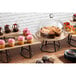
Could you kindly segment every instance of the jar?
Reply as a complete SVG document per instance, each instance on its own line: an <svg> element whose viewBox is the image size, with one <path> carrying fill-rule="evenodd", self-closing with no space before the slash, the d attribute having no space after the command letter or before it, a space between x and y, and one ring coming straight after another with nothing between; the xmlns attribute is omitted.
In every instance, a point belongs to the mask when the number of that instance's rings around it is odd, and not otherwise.
<svg viewBox="0 0 76 76"><path fill-rule="evenodd" d="M76 14L73 14L73 21L76 21Z"/></svg>
<svg viewBox="0 0 76 76"><path fill-rule="evenodd" d="M12 27L13 31L14 32L18 32L19 31L19 27L18 24L15 23L15 25L14 23Z"/></svg>
<svg viewBox="0 0 76 76"><path fill-rule="evenodd" d="M4 28L5 29L5 33L10 33L11 32L10 25L5 25Z"/></svg>

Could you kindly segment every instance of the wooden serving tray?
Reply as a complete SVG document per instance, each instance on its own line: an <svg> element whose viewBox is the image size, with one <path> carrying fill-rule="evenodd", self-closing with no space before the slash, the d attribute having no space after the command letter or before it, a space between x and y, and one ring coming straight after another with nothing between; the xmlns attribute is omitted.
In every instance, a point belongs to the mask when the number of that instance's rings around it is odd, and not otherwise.
<svg viewBox="0 0 76 76"><path fill-rule="evenodd" d="M37 32L36 33L37 39L41 41L45 40L46 41L56 41L61 40L67 37L68 35L68 33L66 32L62 32L60 36L59 37L51 38L46 38L41 36L39 31Z"/></svg>
<svg viewBox="0 0 76 76"><path fill-rule="evenodd" d="M8 44L7 42L5 48L1 49L0 50L1 51L8 50L21 47L25 46L34 45L42 43L40 42L36 39L34 35L33 36L33 42L31 43L27 43L27 40L24 41L26 42L22 45L18 45L17 43L19 42L17 40L16 43L14 47L12 47L8 46Z"/></svg>
<svg viewBox="0 0 76 76"><path fill-rule="evenodd" d="M14 36L19 34L20 32L21 31L17 32L13 32L7 33L3 33L3 35L0 35L0 39L2 37Z"/></svg>

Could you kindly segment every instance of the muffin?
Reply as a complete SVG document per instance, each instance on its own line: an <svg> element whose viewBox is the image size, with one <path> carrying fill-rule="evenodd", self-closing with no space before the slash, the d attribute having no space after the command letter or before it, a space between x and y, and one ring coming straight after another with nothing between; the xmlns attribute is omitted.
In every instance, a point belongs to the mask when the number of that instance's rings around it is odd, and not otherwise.
<svg viewBox="0 0 76 76"><path fill-rule="evenodd" d="M25 38L27 39L27 43L32 43L33 40L33 36L31 35L29 35Z"/></svg>
<svg viewBox="0 0 76 76"><path fill-rule="evenodd" d="M25 35L28 30L29 32L28 28L25 28L23 31L23 35Z"/></svg>
<svg viewBox="0 0 76 76"><path fill-rule="evenodd" d="M19 45L23 45L25 40L24 36L19 36L18 39L18 43Z"/></svg>
<svg viewBox="0 0 76 76"><path fill-rule="evenodd" d="M57 28L59 27L53 26L47 26L40 29L40 35L47 38L55 38L56 36L60 36L61 32L61 29Z"/></svg>
<svg viewBox="0 0 76 76"><path fill-rule="evenodd" d="M0 40L0 49L6 48L5 47L5 41L1 39Z"/></svg>
<svg viewBox="0 0 76 76"><path fill-rule="evenodd" d="M11 38L9 39L8 40L8 44L10 47L14 47L15 45L15 40Z"/></svg>
<svg viewBox="0 0 76 76"><path fill-rule="evenodd" d="M40 29L40 34L42 37L49 38L55 38L55 33L50 26L46 26L48 27L44 27Z"/></svg>

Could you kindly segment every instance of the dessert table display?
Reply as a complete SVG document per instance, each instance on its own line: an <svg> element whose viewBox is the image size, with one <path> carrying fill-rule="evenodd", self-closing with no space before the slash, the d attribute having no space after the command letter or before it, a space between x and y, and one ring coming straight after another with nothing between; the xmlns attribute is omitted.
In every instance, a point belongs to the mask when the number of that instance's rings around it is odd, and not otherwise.
<svg viewBox="0 0 76 76"><path fill-rule="evenodd" d="M63 28L68 34L68 44L74 47L76 47L76 45L72 43L75 42L76 42L75 38L72 37L76 37L76 14L73 14L73 15L72 19L70 19L65 22L64 22L63 26L64 24Z"/></svg>
<svg viewBox="0 0 76 76"><path fill-rule="evenodd" d="M36 40L35 36L33 35L32 34L28 28L25 28L23 31L23 33L19 32L19 29L16 28L15 30L15 27L13 32L3 33L0 37L1 38L0 41L0 53L2 54L3 51L5 51L7 62L9 61L8 56L8 51L12 49L19 48L20 46L21 50L21 53L20 51L21 56L25 57L26 58L31 58L32 56L31 45L35 45L40 43L40 42ZM26 51L30 54L27 56L25 56L24 51ZM26 45L27 47L28 48L25 47ZM16 27L16 24L15 25ZM7 30L8 32L8 29Z"/></svg>
<svg viewBox="0 0 76 76"><path fill-rule="evenodd" d="M39 26L37 33L36 31L36 35L39 41L40 40L42 42L41 49L41 51L48 52L52 52L52 50L46 50L49 48L51 48L47 46L53 44L55 53L57 49L57 47L60 48L60 42L58 41L60 41L67 37L68 35L68 33L62 30L63 25L58 21L53 19L49 19L47 20L43 20L40 24L40 28ZM49 42L54 42L52 43L47 43Z"/></svg>

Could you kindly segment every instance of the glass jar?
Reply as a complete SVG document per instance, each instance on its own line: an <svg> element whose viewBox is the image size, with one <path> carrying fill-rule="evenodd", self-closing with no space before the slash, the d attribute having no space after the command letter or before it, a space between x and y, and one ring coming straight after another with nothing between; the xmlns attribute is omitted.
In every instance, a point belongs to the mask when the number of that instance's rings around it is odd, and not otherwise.
<svg viewBox="0 0 76 76"><path fill-rule="evenodd" d="M10 33L11 32L10 25L5 25L4 27L5 33Z"/></svg>
<svg viewBox="0 0 76 76"><path fill-rule="evenodd" d="M76 21L76 14L73 14L73 21Z"/></svg>
<svg viewBox="0 0 76 76"><path fill-rule="evenodd" d="M18 24L15 23L15 25L14 23L12 27L13 31L14 32L18 32L19 31L19 27Z"/></svg>

